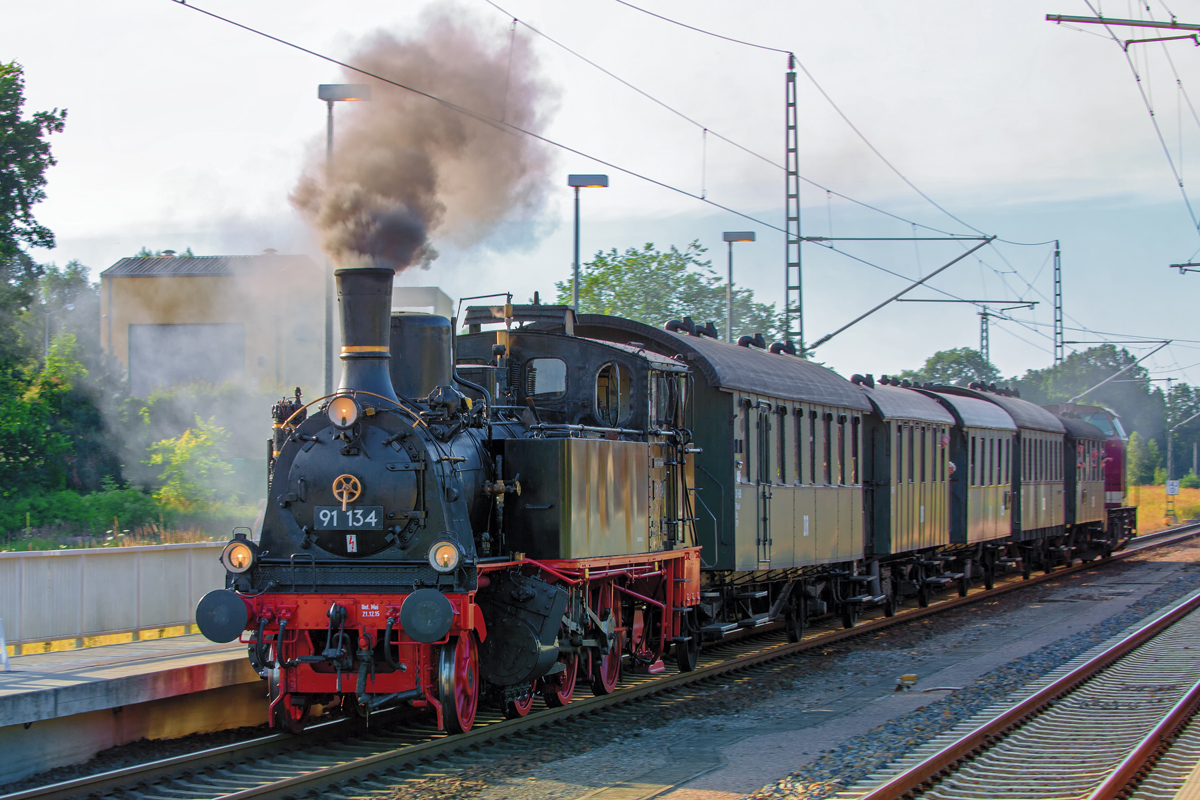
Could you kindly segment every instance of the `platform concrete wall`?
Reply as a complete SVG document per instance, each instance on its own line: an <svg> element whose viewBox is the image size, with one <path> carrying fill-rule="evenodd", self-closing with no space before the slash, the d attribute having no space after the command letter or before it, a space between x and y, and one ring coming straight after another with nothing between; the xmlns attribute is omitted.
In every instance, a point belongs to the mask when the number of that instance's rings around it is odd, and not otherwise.
<svg viewBox="0 0 1200 800"><path fill-rule="evenodd" d="M0 619L9 645L86 637L192 624L196 603L206 592L224 586L225 572L218 559L224 542L197 543L39 552L0 553Z"/></svg>

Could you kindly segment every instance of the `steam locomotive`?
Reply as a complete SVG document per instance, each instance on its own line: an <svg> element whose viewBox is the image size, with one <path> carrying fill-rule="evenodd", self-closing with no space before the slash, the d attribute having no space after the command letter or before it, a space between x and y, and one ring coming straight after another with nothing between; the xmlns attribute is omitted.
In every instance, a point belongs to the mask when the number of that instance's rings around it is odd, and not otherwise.
<svg viewBox="0 0 1200 800"><path fill-rule="evenodd" d="M271 724L296 733L318 706L361 717L396 703L431 710L446 731L467 732L484 702L524 717L539 695L549 707L568 703L581 680L599 695L614 691L623 672L662 672L668 650L681 671L696 668L701 643L779 621L795 641L811 617L835 612L851 627L864 607L891 613L910 596L927 605L936 593L1014 569L1031 570L1110 554L1132 535L1137 517L1123 502L1123 434L1113 413L1090 405L1040 408L996 387L917 387L892 379L842 378L778 345L746 337L734 346L686 320L653 326L541 304L471 307L458 337L445 317L390 312L391 269L338 269L343 375L336 394L305 404L299 394L274 404L267 507L260 532L237 531L222 553L227 587L207 594L196 608L200 630L214 642L245 641L251 663L267 679Z"/></svg>

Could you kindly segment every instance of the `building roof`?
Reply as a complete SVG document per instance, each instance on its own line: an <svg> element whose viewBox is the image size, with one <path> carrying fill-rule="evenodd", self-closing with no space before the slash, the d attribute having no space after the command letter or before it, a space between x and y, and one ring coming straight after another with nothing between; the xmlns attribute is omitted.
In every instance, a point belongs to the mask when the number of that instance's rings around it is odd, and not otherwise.
<svg viewBox="0 0 1200 800"><path fill-rule="evenodd" d="M101 277L169 277L220 276L242 274L255 270L297 268L308 270L318 269L316 263L306 255L261 254L241 256L210 256L182 257L176 256L123 258L101 273Z"/></svg>
<svg viewBox="0 0 1200 800"><path fill-rule="evenodd" d="M973 397L929 392L930 396L937 398L942 404L952 410L964 427L1011 431L1016 431L1017 427L1013 420L1004 409L993 403Z"/></svg>
<svg viewBox="0 0 1200 800"><path fill-rule="evenodd" d="M860 387L866 394L882 418L887 420L898 419L953 424L955 420L951 413L933 399L919 392L910 389L885 385L878 385L872 388L865 386Z"/></svg>
<svg viewBox="0 0 1200 800"><path fill-rule="evenodd" d="M872 410L863 392L856 386L827 368L797 356L777 354L751 347L744 347L701 336L673 333L643 323L610 316L583 314L578 317L576 335L627 342L636 340L668 357L679 354L695 365L711 386L721 389L742 391L795 401L808 402L867 412Z"/></svg>

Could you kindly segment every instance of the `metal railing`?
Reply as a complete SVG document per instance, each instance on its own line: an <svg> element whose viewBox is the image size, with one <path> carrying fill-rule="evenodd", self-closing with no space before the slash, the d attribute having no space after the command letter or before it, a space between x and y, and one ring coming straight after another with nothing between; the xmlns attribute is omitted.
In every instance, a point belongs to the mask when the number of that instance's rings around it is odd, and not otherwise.
<svg viewBox="0 0 1200 800"><path fill-rule="evenodd" d="M136 642L141 631L194 624L194 610L199 598L212 589L223 588L225 572L219 561L222 542L210 542L93 549L0 553L0 612L9 644L19 648L22 644L73 639L82 647L84 637L132 633Z"/></svg>

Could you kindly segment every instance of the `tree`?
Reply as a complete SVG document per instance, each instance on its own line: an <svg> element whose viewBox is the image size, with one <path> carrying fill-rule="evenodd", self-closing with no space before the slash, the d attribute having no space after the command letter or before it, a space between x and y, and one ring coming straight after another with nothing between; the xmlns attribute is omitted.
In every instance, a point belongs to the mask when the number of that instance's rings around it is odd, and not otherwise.
<svg viewBox="0 0 1200 800"><path fill-rule="evenodd" d="M1139 433L1135 432L1130 435L1127 451L1127 471L1128 479L1131 484L1146 485L1155 484L1158 471L1162 469L1162 454L1155 439L1145 440Z"/></svg>
<svg viewBox="0 0 1200 800"><path fill-rule="evenodd" d="M929 382L935 384L965 386L974 381L992 383L998 380L1000 375L999 370L978 351L970 348L961 348L937 352L928 358L921 369L904 371L898 377L918 383Z"/></svg>
<svg viewBox="0 0 1200 800"><path fill-rule="evenodd" d="M10 365L24 355L15 332L16 313L30 302L34 282L41 270L22 247L54 247L54 234L35 220L32 208L45 198L46 169L55 164L47 138L51 133L62 132L67 111L36 112L30 119L22 119L24 100L24 80L21 65L0 63L0 367Z"/></svg>
<svg viewBox="0 0 1200 800"><path fill-rule="evenodd" d="M1030 370L1016 384L1023 398L1040 405L1064 403L1097 385L1123 368L1135 364L1136 358L1123 348L1106 344L1070 354L1062 363L1039 370ZM1078 402L1111 408L1120 416L1126 431L1138 430L1144 438L1161 437L1164 431L1165 399L1161 391L1154 388L1144 367L1138 364L1107 384L1090 392Z"/></svg>
<svg viewBox="0 0 1200 800"><path fill-rule="evenodd" d="M177 437L156 442L150 449L151 457L147 463L163 467L161 488L153 496L164 506L185 513L205 513L218 509L224 485L232 474L232 468L222 457L228 434L211 419L206 422L197 414L194 428L190 428Z"/></svg>
<svg viewBox="0 0 1200 800"><path fill-rule="evenodd" d="M584 313L614 315L660 327L667 321L690 316L698 325L713 321L719 329L725 328L725 282L714 270L710 261L701 258L708 251L695 240L682 251L672 245L669 251L659 251L652 243L620 253L615 249L598 252L593 260L581 266L579 312ZM769 339L783 338L785 327L783 316L771 305L755 302L752 290L735 287L733 294L733 328L736 335L762 333ZM558 304L572 303L572 280L555 283Z"/></svg>

